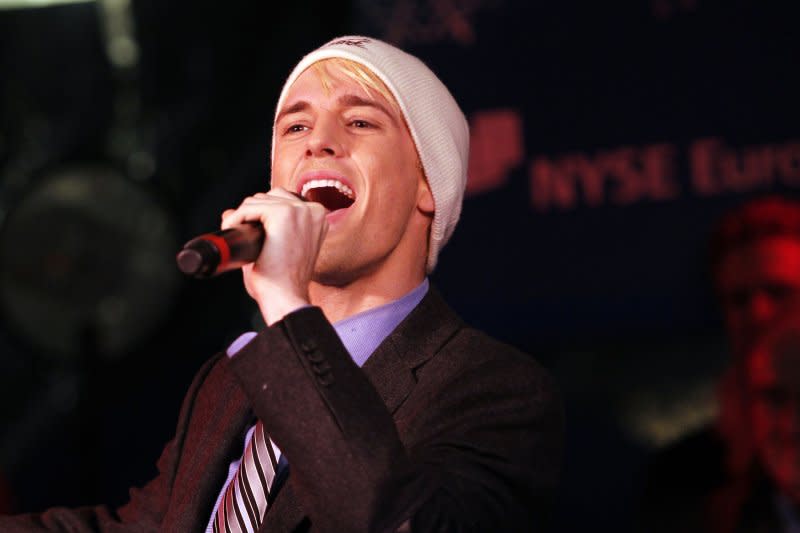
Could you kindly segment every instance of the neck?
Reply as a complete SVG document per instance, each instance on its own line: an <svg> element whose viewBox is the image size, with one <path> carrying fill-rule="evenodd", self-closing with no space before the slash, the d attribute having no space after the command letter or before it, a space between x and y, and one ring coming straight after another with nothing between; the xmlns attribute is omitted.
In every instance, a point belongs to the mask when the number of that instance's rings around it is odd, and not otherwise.
<svg viewBox="0 0 800 533"><path fill-rule="evenodd" d="M320 307L328 320L333 323L369 309L380 306L400 298L418 286L424 279L424 272L416 275L409 275L402 278L386 278L376 279L372 276L363 276L354 281L342 286L327 285L313 281L309 286L309 294L311 303Z"/></svg>

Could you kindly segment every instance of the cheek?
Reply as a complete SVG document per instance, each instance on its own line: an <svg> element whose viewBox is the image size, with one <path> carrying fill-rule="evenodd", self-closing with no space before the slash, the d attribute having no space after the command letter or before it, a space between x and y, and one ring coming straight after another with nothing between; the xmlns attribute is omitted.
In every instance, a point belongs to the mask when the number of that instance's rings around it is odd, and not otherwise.
<svg viewBox="0 0 800 533"><path fill-rule="evenodd" d="M284 187L288 184L291 177L291 170L294 166L288 152L285 150L280 151L276 148L274 161L271 172L271 183L273 187Z"/></svg>
<svg viewBox="0 0 800 533"><path fill-rule="evenodd" d="M404 207L416 198L416 177L417 173L415 165L402 158L390 156L391 157L382 157L362 158L359 164L360 171L366 177L372 192L371 201L380 204L380 210L384 216L398 215L404 211Z"/></svg>
<svg viewBox="0 0 800 533"><path fill-rule="evenodd" d="M415 177L414 184L422 173L421 166L418 155L410 136L397 136L389 145L392 150L383 150L385 165L392 169L399 176Z"/></svg>

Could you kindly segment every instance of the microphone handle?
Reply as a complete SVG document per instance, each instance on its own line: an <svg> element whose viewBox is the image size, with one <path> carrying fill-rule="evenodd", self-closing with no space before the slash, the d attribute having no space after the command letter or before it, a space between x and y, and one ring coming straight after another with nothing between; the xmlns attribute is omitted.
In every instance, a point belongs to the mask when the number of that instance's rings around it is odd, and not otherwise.
<svg viewBox="0 0 800 533"><path fill-rule="evenodd" d="M250 222L215 232L201 235L187 242L177 255L176 260L179 268L183 273L198 278L208 278L230 270L237 269L246 264L253 262L257 259L263 245L265 237L263 226L259 223Z"/></svg>

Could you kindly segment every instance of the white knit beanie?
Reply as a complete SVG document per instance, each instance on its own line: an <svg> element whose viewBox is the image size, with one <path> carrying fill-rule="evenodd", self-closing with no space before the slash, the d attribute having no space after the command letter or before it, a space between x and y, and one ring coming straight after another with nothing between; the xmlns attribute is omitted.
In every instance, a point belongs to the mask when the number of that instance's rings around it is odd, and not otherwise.
<svg viewBox="0 0 800 533"><path fill-rule="evenodd" d="M373 38L358 36L338 37L305 56L294 69L284 85L279 98L276 113L281 109L291 84L313 63L330 58L344 58L358 63L369 69L388 87L401 109L422 164L435 204L435 210L430 233L427 272L433 271L440 250L451 236L460 215L464 190L466 185L469 143L468 125L463 113L447 88L421 60L391 45ZM275 138L273 123L272 155L274 159Z"/></svg>

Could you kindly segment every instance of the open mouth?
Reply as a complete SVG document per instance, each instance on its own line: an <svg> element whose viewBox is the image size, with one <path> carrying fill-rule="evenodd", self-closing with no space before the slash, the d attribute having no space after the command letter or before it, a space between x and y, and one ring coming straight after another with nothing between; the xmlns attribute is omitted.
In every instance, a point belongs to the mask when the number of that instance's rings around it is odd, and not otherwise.
<svg viewBox="0 0 800 533"><path fill-rule="evenodd" d="M338 180L332 179L314 179L305 183L300 191L300 195L307 200L320 203L329 211L334 211L350 207L355 202L355 193L350 187Z"/></svg>

